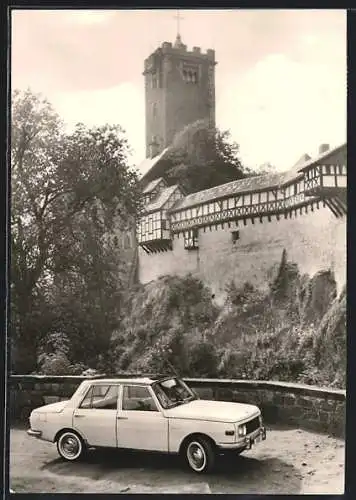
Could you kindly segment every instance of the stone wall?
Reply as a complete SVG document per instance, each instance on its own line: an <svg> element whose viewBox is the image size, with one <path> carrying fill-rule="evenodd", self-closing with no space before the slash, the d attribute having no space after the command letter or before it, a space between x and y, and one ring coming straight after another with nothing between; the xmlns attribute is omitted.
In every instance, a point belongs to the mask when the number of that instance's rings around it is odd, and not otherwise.
<svg viewBox="0 0 356 500"><path fill-rule="evenodd" d="M279 425L284 424L315 431L329 433L339 437L345 437L346 391L320 388L313 386L283 382L235 380L200 379L186 379L189 386L195 389L202 399L211 399L223 401L233 401L258 405L261 410L266 423Z"/></svg>
<svg viewBox="0 0 356 500"><path fill-rule="evenodd" d="M196 390L202 399L233 401L258 405L261 409L265 420L267 424L290 425L320 432L326 432L344 438L345 429L346 392L341 390L326 389L310 386L281 382L234 380L210 379L185 379L189 386ZM89 377L67 376L60 376L12 375L9 380L10 392L10 421L26 421L31 410L39 406L70 398L81 382ZM126 378L132 376L137 377L137 374L119 375Z"/></svg>
<svg viewBox="0 0 356 500"><path fill-rule="evenodd" d="M257 219L254 225L249 220L245 227L240 220L238 228L232 223L230 229L227 224L199 229L199 250L184 250L183 236L174 237L172 251L147 254L140 248L139 253L139 279L142 284L156 279L161 275L175 274L184 275L190 272L201 279L210 286L218 301L223 299L226 284L233 279L238 286L248 281L257 286L263 286L269 281L271 268L280 264L283 248L287 250L288 258L297 263L301 272L311 275L320 270L333 269L340 290L346 281L346 218L338 219L326 208L321 205L321 209L289 219L282 218L278 221L274 218L270 223L265 216L261 224ZM231 231L239 229L239 239L233 244Z"/></svg>

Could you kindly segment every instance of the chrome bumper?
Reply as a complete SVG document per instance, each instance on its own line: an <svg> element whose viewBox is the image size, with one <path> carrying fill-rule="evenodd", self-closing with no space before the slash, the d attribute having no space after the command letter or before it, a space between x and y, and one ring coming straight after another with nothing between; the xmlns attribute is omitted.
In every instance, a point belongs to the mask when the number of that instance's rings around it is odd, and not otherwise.
<svg viewBox="0 0 356 500"><path fill-rule="evenodd" d="M266 427L261 427L249 435L239 439L234 443L218 443L218 447L224 450L237 450L242 448L251 449L253 445L260 441L264 441L266 438Z"/></svg>
<svg viewBox="0 0 356 500"><path fill-rule="evenodd" d="M42 435L42 431L35 430L29 429L28 428L27 433L28 435L32 437L40 438Z"/></svg>

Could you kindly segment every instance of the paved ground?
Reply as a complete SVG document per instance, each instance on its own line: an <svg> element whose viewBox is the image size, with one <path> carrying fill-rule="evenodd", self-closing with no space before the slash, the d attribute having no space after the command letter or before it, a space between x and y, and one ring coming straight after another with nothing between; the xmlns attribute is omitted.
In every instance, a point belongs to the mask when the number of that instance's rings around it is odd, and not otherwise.
<svg viewBox="0 0 356 500"><path fill-rule="evenodd" d="M119 452L115 450L93 451L83 463L65 463L58 457L55 445L35 440L26 435L25 429L11 429L10 456L10 486L15 492L25 493L180 493L298 494L303 493L315 493L342 494L344 490L344 441L296 429L270 430L266 441L237 457L218 460L218 470L212 474L202 477L184 469L177 457L144 453Z"/></svg>

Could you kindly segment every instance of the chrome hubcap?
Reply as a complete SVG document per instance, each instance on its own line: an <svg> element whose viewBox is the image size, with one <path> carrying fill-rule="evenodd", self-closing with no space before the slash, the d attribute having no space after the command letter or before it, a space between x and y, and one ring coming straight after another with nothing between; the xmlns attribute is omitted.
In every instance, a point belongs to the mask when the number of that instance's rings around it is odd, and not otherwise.
<svg viewBox="0 0 356 500"><path fill-rule="evenodd" d="M75 457L79 454L81 445L79 441L75 436L71 435L66 435L61 438L60 445L62 452L66 457L71 458Z"/></svg>
<svg viewBox="0 0 356 500"><path fill-rule="evenodd" d="M206 457L205 452L203 448L200 444L201 443L194 442L189 445L188 450L188 459L189 463L194 470L198 471L202 470L205 466L206 462Z"/></svg>

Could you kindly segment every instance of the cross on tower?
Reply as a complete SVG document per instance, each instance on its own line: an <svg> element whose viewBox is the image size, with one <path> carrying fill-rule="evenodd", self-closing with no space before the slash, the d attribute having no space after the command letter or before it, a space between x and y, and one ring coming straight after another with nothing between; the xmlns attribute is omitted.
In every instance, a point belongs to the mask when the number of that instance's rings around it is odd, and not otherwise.
<svg viewBox="0 0 356 500"><path fill-rule="evenodd" d="M180 37L180 21L184 19L185 18L181 17L180 12L178 9L177 12L176 16L173 17L177 20L177 37Z"/></svg>

